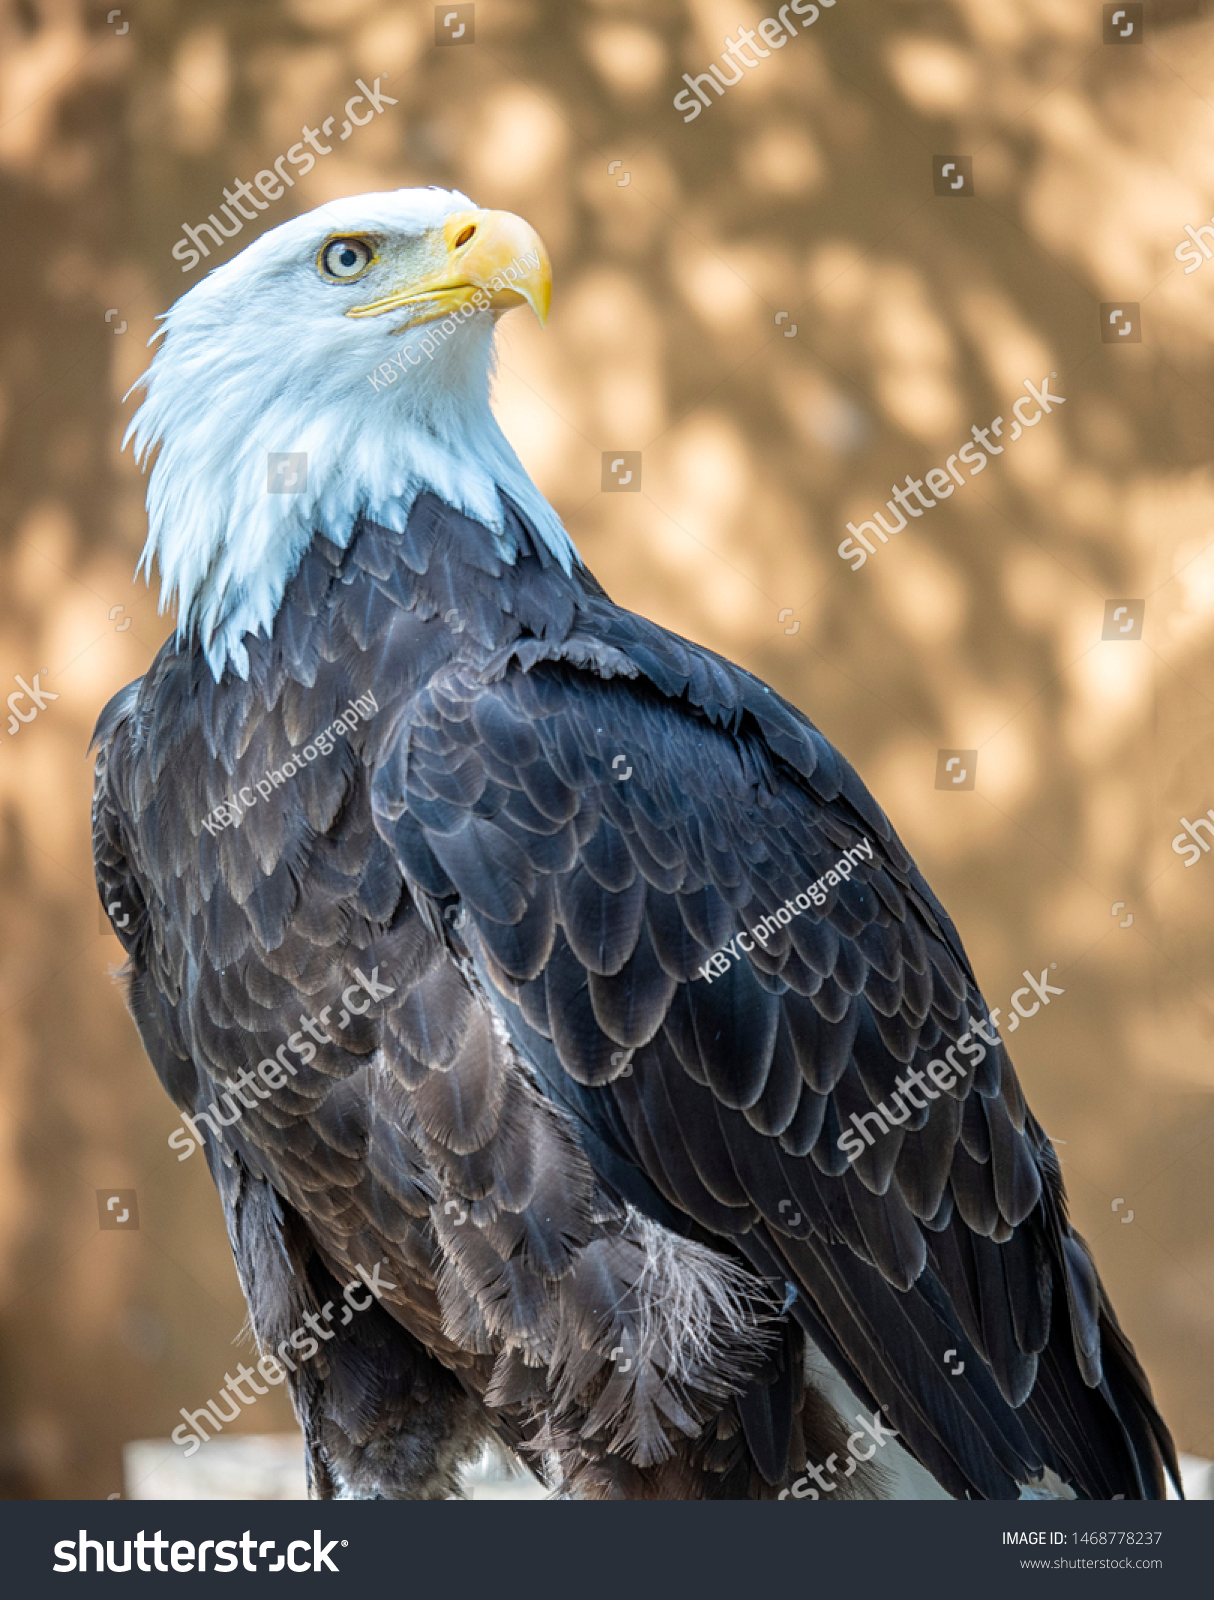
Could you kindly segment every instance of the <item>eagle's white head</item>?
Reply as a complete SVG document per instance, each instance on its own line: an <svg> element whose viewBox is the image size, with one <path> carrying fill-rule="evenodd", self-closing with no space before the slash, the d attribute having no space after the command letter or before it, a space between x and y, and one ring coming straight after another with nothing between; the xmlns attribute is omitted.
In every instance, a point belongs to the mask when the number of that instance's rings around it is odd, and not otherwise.
<svg viewBox="0 0 1214 1600"><path fill-rule="evenodd" d="M565 529L525 472L494 419L489 402L496 316L526 302L544 321L552 285L547 252L533 228L510 213L478 210L459 192L409 189L341 199L278 226L199 282L165 314L155 358L136 386L146 394L127 432L141 464L159 446L148 489L149 534L140 565L149 575L153 556L161 569L161 609L177 601L179 638L198 637L217 680L226 666L247 677L246 631L269 630L290 579L316 531L344 547L360 513L399 531L417 495L428 490L495 532L503 556L513 560L501 494L518 504L567 571L578 557Z"/></svg>

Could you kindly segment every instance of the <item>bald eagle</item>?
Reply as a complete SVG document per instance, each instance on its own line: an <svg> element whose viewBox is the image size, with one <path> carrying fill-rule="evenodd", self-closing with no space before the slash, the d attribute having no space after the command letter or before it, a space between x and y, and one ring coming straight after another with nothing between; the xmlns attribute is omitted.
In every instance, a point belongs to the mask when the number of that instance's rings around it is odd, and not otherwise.
<svg viewBox="0 0 1214 1600"><path fill-rule="evenodd" d="M505 440L490 407L495 320L514 305L547 315L551 277L545 246L524 220L432 188L350 197L284 223L190 289L166 314L129 436L150 472L147 547L179 625L144 675L100 715L93 817L97 885L127 954L126 991L144 1046L182 1119L169 1141L182 1161L201 1147L218 1190L266 1385L286 1382L303 1432L314 1497L442 1498L488 1444L518 1454L556 1492L590 1498L837 1498L891 1494L902 1461L951 1497L1162 1497L1177 1468L1172 1443L1067 1208L1055 1150L1029 1110L953 924L857 774L806 717L751 674L611 602Z"/></svg>

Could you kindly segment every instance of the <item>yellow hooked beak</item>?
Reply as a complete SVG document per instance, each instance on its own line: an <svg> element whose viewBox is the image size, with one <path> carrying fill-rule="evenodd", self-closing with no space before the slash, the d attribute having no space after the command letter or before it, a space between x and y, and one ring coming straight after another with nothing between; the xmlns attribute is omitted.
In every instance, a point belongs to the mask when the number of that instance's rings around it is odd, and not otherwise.
<svg viewBox="0 0 1214 1600"><path fill-rule="evenodd" d="M375 317L405 307L415 312L408 325L417 326L468 308L501 312L528 303L542 325L546 322L551 296L551 266L545 246L533 228L516 214L494 210L472 210L453 214L429 237L427 254L436 261L435 269L377 300L347 310L346 315L353 318Z"/></svg>

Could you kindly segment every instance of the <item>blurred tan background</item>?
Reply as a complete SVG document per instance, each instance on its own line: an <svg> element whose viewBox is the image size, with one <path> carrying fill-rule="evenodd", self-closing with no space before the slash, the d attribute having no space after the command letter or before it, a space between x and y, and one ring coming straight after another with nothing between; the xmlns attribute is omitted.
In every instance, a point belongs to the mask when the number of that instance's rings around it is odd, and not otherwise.
<svg viewBox="0 0 1214 1600"><path fill-rule="evenodd" d="M802 706L860 769L957 920L990 1003L1004 1007L1027 967L1065 990L1009 1041L1034 1109L1059 1143L1075 1212L1183 1449L1214 1456L1214 856L1187 869L1169 841L1214 802L1214 479L1210 464L1214 264L1186 273L1172 252L1214 214L1214 23L1197 3L1147 4L1145 43L1102 43L1102 8L1085 0L841 0L686 125L672 98L722 54L724 38L779 9L745 0L476 1L475 42L436 48L434 7L387 0L142 0L117 8L71 0L5 0L0 7L0 182L2 186L0 702L36 675L58 698L27 723L0 711L0 1492L15 1497L103 1497L120 1492L123 1441L164 1437L250 1353L220 1212L201 1160L180 1165L165 1141L177 1119L145 1059L111 976L121 949L102 929L90 869L88 736L101 705L147 665L168 627L132 573L144 538L143 481L119 447L156 314L199 278L170 257L181 228L219 210L225 186L254 176L378 75L398 103L340 143L211 262L300 210L359 191L435 183L526 214L550 246L557 287L548 330L519 315L502 324L499 408L506 430L615 599L744 662ZM1049 372L1066 403L854 573L835 553L849 519L870 517L908 473L920 479ZM640 494L601 493L602 451L642 450ZM1106 600L1146 599L1141 640L1101 642ZM935 789L940 748L978 750L973 792ZM1139 303L1142 342L1101 343L1101 303ZM974 197L933 194L933 156L972 157ZM227 1431L272 1433L292 1426L284 1396L272 1391ZM106 1194L135 1189L139 1228L99 1228Z"/></svg>

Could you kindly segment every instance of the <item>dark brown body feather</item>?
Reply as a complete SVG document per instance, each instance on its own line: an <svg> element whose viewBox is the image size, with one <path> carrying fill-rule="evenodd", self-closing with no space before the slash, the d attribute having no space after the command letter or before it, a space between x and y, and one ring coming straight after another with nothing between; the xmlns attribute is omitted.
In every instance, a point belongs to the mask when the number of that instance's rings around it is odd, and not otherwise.
<svg viewBox="0 0 1214 1600"><path fill-rule="evenodd" d="M102 714L94 825L101 898L124 909L131 1006L150 1057L178 1107L197 1115L328 1008L313 1060L206 1143L257 1339L268 1351L376 1261L395 1288L337 1332L291 1380L317 1493L420 1497L451 1493L459 1466L490 1437L525 1450L553 1485L589 1495L767 1497L842 1446L847 1429L803 1378L808 1338L952 1494L1001 1498L1049 1468L1085 1496L1159 1497L1172 1446L1066 1212L1054 1151L1028 1112L1003 1047L850 1165L836 1144L849 1116L889 1097L907 1064L924 1065L987 1013L954 928L854 772L802 716L750 675L614 606L583 570L567 578L517 524L523 555L507 566L481 527L425 496L403 535L361 524L344 552L318 538L289 587L270 639L249 640L251 677L214 683L199 651L171 647ZM711 982L695 975L709 957L868 838L874 853L845 885ZM368 690L379 706L369 720L213 835L203 824L221 803L282 763ZM374 969L392 994L354 1016L340 996ZM950 1347L966 1360L963 1378L943 1366Z"/></svg>

